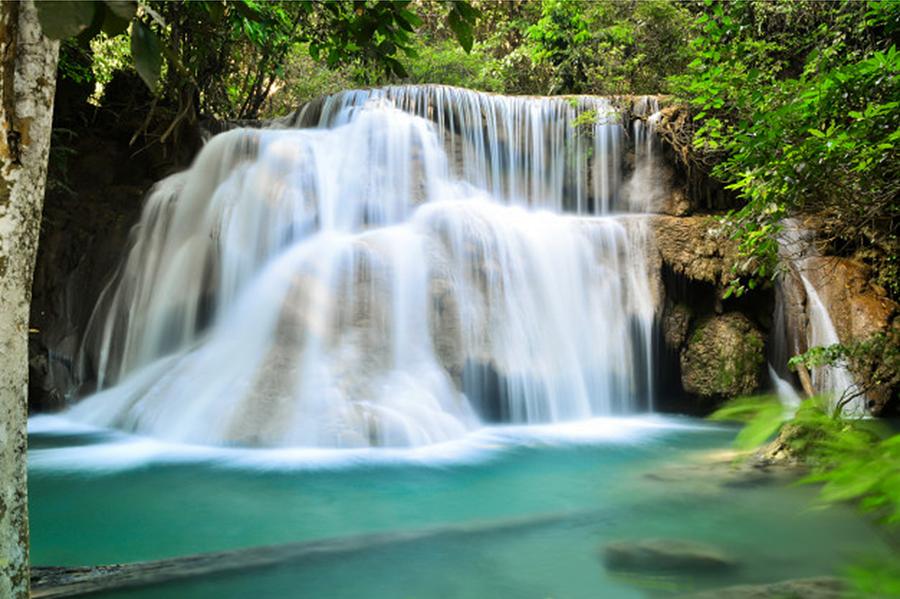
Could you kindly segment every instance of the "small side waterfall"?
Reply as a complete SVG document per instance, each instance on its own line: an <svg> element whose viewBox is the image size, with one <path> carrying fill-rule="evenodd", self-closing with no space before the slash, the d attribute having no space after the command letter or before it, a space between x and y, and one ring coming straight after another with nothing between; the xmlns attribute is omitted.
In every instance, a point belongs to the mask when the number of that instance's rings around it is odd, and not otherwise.
<svg viewBox="0 0 900 599"><path fill-rule="evenodd" d="M652 338L660 291L649 255L653 242L644 218L637 214L613 216L610 211L653 206L641 199L652 190L653 125L634 125L638 142L631 171L625 169L626 111L601 98L548 99L503 97L438 86L408 86L339 93L308 105L281 123L289 129L233 130L211 139L190 169L161 182L149 197L127 258L97 306L84 347L85 372L96 371L99 391L71 408L73 418L177 440L217 444L326 446L417 445L455 438L487 421L548 422L646 410L653 406Z"/></svg>
<svg viewBox="0 0 900 599"><path fill-rule="evenodd" d="M826 346L841 343L830 314L810 276L814 269L813 261L818 256L809 231L804 230L794 219L786 219L783 223L783 230L780 245L780 258L787 267L786 272L780 276L776 293L775 329L785 333L777 343L776 354L777 363L785 365L789 356L801 353L812 347ZM852 392L856 385L850 372L842 365L814 367L809 375L815 392L829 395L835 403L848 392ZM858 397L846 404L843 409L846 415L865 415L865 397ZM802 331L802 337L788 341L785 334L787 330Z"/></svg>

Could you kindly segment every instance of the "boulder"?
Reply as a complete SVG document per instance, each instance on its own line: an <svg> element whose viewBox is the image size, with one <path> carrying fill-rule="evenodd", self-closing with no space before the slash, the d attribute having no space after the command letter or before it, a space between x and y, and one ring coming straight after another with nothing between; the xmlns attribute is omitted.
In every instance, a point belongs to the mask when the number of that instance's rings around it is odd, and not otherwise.
<svg viewBox="0 0 900 599"><path fill-rule="evenodd" d="M667 196L663 200L660 206L659 212L663 214L678 217L690 215L693 210L691 203L684 189L676 188Z"/></svg>
<svg viewBox="0 0 900 599"><path fill-rule="evenodd" d="M702 397L733 397L752 393L759 388L761 368L765 362L764 337L758 328L743 314L736 312L704 317L694 326L680 355L683 389L689 393Z"/></svg>
<svg viewBox="0 0 900 599"><path fill-rule="evenodd" d="M701 573L717 573L737 567L738 562L717 548L700 542L681 539L664 539L625 540L613 542L605 546L602 551L602 558L606 568L613 571L642 572L675 572L696 574Z"/></svg>

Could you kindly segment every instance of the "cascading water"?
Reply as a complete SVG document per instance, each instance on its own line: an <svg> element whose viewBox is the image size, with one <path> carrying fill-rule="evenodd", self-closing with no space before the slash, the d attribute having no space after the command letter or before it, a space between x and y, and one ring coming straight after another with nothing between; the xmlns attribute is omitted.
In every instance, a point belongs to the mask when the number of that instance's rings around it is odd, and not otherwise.
<svg viewBox="0 0 900 599"><path fill-rule="evenodd" d="M805 230L793 219L784 219L779 249L780 260L788 266L786 272L779 277L776 293L775 329L783 331L794 330L802 332L802 338L795 339L792 347L787 347L787 338L776 339L775 358L778 364L786 365L789 357L813 347L825 347L840 343L833 321L819 291L810 279L810 274L815 271L814 260L819 257L809 231ZM851 374L846 367L838 364L811 368L811 384L815 392L829 395L835 404L857 388ZM864 397L857 397L845 403L843 413L849 416L860 416L866 413ZM789 404L795 404L798 398L779 383L779 394ZM792 283L796 288L792 293L801 297L787 298L791 293L789 287ZM798 318L797 311L802 311L801 322L792 322Z"/></svg>
<svg viewBox="0 0 900 599"><path fill-rule="evenodd" d="M229 131L210 140L190 170L162 181L149 198L126 260L99 302L83 348L86 370L96 370L99 391L70 409L74 418L177 440L217 444L328 446L416 445L456 438L485 420L526 423L568 420L648 409L652 400L652 332L659 294L646 252L653 242L641 215L597 216L619 208L652 207L637 196L651 193L652 125L637 124L634 172L644 179L639 185L623 177L625 131L623 111L604 98L548 99L502 97L438 86L408 86L340 93L308 105L280 124L298 128ZM589 136L575 120L587 111L592 117Z"/></svg>

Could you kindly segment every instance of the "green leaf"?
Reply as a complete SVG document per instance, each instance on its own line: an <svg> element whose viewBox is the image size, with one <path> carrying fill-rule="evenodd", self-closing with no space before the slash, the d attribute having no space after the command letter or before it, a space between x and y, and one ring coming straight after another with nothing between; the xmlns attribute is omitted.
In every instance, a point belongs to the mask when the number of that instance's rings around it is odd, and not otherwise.
<svg viewBox="0 0 900 599"><path fill-rule="evenodd" d="M252 21L260 21L263 17L256 7L246 0L239 0L232 4L240 15L246 19Z"/></svg>
<svg viewBox="0 0 900 599"><path fill-rule="evenodd" d="M388 66L393 73L400 78L404 78L408 77L408 73L402 64L397 60L393 58L388 57L384 60Z"/></svg>
<svg viewBox="0 0 900 599"><path fill-rule="evenodd" d="M786 412L778 399L770 396L739 398L731 401L711 415L710 419L718 421L737 421L746 423L737 436L734 443L737 448L744 450L753 449L761 445L777 432L785 420Z"/></svg>
<svg viewBox="0 0 900 599"><path fill-rule="evenodd" d="M97 6L92 2L80 0L74 0L65 2L51 2L45 1L36 3L37 15L44 35L50 39L61 40L75 36L89 27L93 21Z"/></svg>
<svg viewBox="0 0 900 599"><path fill-rule="evenodd" d="M160 76L162 64L162 55L160 43L155 33L140 21L135 21L132 27L131 44L131 52L137 72L150 90L155 92Z"/></svg>
<svg viewBox="0 0 900 599"><path fill-rule="evenodd" d="M414 13L406 9L402 8L398 10L398 18L404 21L413 27L413 28L421 26L423 22L421 18Z"/></svg>
<svg viewBox="0 0 900 599"><path fill-rule="evenodd" d="M462 18L470 24L475 22L480 15L480 11L470 5L467 1L461 0L457 0L454 4L454 10L458 12Z"/></svg>
<svg viewBox="0 0 900 599"><path fill-rule="evenodd" d="M105 0L106 8L116 16L127 21L129 21L135 17L137 9L137 2L130 0Z"/></svg>
<svg viewBox="0 0 900 599"><path fill-rule="evenodd" d="M460 44L468 54L471 50L473 45L474 39L471 26L461 18L457 12L451 12L448 17L448 23L455 36Z"/></svg>

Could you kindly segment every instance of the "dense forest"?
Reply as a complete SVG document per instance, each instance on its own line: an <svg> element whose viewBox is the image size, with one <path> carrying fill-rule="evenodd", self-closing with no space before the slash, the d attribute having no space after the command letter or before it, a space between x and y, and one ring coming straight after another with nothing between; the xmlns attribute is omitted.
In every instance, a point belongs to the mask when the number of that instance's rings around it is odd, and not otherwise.
<svg viewBox="0 0 900 599"><path fill-rule="evenodd" d="M571 106L577 143L595 143L599 110L584 97L608 97L620 111L631 153L626 167L638 172L639 135L650 129L668 174L689 208L665 215L693 217L691 245L710 244L708 254L671 249L675 233L689 228L674 220L654 225L660 247L665 305L654 318L670 350L657 386L677 388L688 400L672 409L745 424L735 443L750 463L801 465L823 504L851 504L867 514L893 553L847 570L845 590L853 596L900 597L900 569L896 557L900 516L900 440L894 419L900 412L900 92L900 1L641 0L295 1L219 0L111 2L4 2L4 34L21 35L11 23L31 11L46 39L59 41L52 118L43 158L18 153L34 141L16 125L12 79L19 66L4 59L5 163L10 171L47 160L47 171L26 176L40 182L27 192L16 191L20 175L6 179L0 195L0 279L19 290L0 306L10 318L0 326L18 336L9 353L22 363L0 378L0 398L10 409L5 431L23 442L4 452L5 473L24 481L24 413L66 408L73 397L41 381L75 373L74 358L91 340L86 323L111 300L100 295L135 236L148 189L165 176L186 170L215 133L293 122L296 110L347 89L441 85L505 96L562 96ZM838 296L878 304L865 326L839 325L836 343L795 343L786 351L773 348L781 323L770 315L791 301L786 280L797 273L800 231L813 231L809 255L822 260ZM22 597L26 532L0 538L3 568L9 596ZM801 390L797 405L787 406L758 380L765 363ZM829 368L848 372L853 383L832 398L817 387L814 373ZM692 378L689 369L724 353L729 374ZM0 503L0 520L21 531L13 511L26 500L12 489ZM734 339L703 344L703 332L734 325ZM2 226L19 193L33 197L8 228ZM850 299L835 321L863 322ZM713 273L698 274L700 258L717 262ZM72 307L58 298L87 295L91 301ZM652 116L638 108L647 96L659 106ZM751 348L736 357L714 344ZM104 388L95 375L78 393ZM844 409L862 399L866 418ZM80 323L71 329L53 328L53 319ZM39 76L34 88L46 91L47 77ZM20 380L29 359L31 382ZM34 292L29 283L36 258Z"/></svg>

